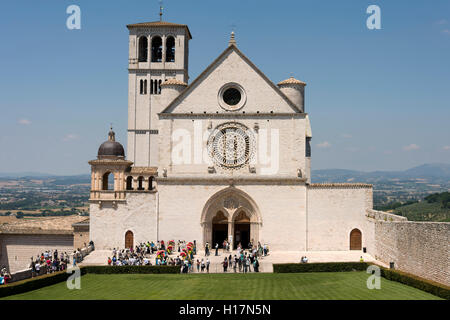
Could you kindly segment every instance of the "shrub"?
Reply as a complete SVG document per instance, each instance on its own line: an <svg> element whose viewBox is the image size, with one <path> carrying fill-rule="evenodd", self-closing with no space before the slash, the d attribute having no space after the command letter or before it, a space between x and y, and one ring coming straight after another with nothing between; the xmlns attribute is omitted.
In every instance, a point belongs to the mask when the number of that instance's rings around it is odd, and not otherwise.
<svg viewBox="0 0 450 320"><path fill-rule="evenodd" d="M71 274L69 274L63 271L53 273L41 276L35 278L31 278L23 280L0 286L0 297L18 294L30 291L39 289L43 287L55 284L61 282L66 281Z"/></svg>
<svg viewBox="0 0 450 320"><path fill-rule="evenodd" d="M399 282L415 288L419 289L437 296L450 301L450 287L444 285L430 280L426 279L407 273L396 270L388 269L380 266L381 272L381 276L389 280Z"/></svg>
<svg viewBox="0 0 450 320"><path fill-rule="evenodd" d="M38 289L58 283L66 281L71 274L64 271L58 272L24 280L0 286L0 297L18 294ZM80 268L81 276L88 273L93 274L173 274L180 273L180 266L84 266Z"/></svg>
<svg viewBox="0 0 450 320"><path fill-rule="evenodd" d="M365 271L370 264L363 262L334 262L330 263L295 263L277 264L273 264L273 273L292 273L315 272L337 272L360 271Z"/></svg>
<svg viewBox="0 0 450 320"><path fill-rule="evenodd" d="M180 273L180 266L86 266L81 268L89 274L173 274Z"/></svg>

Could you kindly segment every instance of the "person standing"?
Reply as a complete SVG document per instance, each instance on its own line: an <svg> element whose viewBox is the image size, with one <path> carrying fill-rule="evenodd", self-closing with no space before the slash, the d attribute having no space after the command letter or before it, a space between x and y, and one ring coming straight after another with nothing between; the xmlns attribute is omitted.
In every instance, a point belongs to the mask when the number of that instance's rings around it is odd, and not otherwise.
<svg viewBox="0 0 450 320"><path fill-rule="evenodd" d="M225 273L227 272L228 262L228 260L225 256L223 263L223 269Z"/></svg>
<svg viewBox="0 0 450 320"><path fill-rule="evenodd" d="M206 242L205 249L205 256L209 256L209 244L210 243Z"/></svg>
<svg viewBox="0 0 450 320"><path fill-rule="evenodd" d="M218 256L218 250L219 246L218 243L216 243L215 248L215 256Z"/></svg>
<svg viewBox="0 0 450 320"><path fill-rule="evenodd" d="M200 272L200 262L198 258L196 262L197 268L197 272Z"/></svg>
<svg viewBox="0 0 450 320"><path fill-rule="evenodd" d="M203 257L201 260L201 272L203 273L205 269L205 263Z"/></svg>
<svg viewBox="0 0 450 320"><path fill-rule="evenodd" d="M207 258L206 263L206 268L208 274L209 272L210 262L209 258Z"/></svg>

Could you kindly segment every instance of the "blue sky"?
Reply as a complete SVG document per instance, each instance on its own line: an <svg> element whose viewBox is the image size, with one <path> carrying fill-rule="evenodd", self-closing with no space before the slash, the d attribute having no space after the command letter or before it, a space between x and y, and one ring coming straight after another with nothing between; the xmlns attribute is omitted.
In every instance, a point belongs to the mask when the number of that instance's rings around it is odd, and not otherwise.
<svg viewBox="0 0 450 320"><path fill-rule="evenodd" d="M192 80L225 49L233 24L239 48L275 83L292 75L306 82L306 110L310 115L313 133L312 169L341 168L364 170L397 170L432 162L450 163L450 0L421 1L370 1L356 0L338 1L194 0L165 0L164 5L164 20L188 25L193 36L190 45L190 76ZM158 20L159 4L157 0L99 1L32 0L26 1L2 1L0 10L0 172L33 171L60 174L89 173L88 160L95 158L98 145L105 140L109 124L113 123L118 139L126 146L128 34L125 24ZM67 30L66 25L66 7L75 3L81 7L81 30ZM366 26L366 9L371 3L381 7L381 30L369 30Z"/></svg>

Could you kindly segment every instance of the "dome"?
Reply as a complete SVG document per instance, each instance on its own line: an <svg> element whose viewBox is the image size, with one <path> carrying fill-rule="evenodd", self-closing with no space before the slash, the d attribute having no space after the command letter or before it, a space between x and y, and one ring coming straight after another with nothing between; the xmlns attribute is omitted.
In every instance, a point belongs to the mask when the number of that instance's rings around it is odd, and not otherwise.
<svg viewBox="0 0 450 320"><path fill-rule="evenodd" d="M302 86L306 85L306 83L302 81L298 80L291 76L291 77L278 83L278 86L283 85L293 84L304 85Z"/></svg>
<svg viewBox="0 0 450 320"><path fill-rule="evenodd" d="M123 146L119 142L115 141L115 134L113 130L112 131L112 127L108 135L108 140L101 144L101 145L98 150L98 157L99 159L116 158L125 158L125 154Z"/></svg>
<svg viewBox="0 0 450 320"><path fill-rule="evenodd" d="M186 86L188 85L184 82L174 78L170 79L169 79L162 83L161 82L161 86L176 85Z"/></svg>

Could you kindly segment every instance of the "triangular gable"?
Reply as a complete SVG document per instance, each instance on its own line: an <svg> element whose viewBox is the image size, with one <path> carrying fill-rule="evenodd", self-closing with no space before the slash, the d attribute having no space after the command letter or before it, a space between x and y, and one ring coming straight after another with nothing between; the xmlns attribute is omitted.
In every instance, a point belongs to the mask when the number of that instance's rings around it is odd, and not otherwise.
<svg viewBox="0 0 450 320"><path fill-rule="evenodd" d="M250 108L257 109L261 112L269 112L264 107L274 112L287 113L301 113L297 106L262 72L234 45L230 45L176 98L161 112L164 113L175 113L194 112L193 107L199 113L208 112L206 113L226 112L219 105L217 99L218 89L227 82L236 82L241 84L245 77L248 76L255 78L253 80L258 80L261 88L260 92L256 92L254 81L248 83L248 86L253 88L253 92L246 94L251 101L252 96L260 100L262 95L268 98L271 104L265 106L261 103L257 106L247 103L242 110L249 112L255 112ZM240 72L247 72L247 76L246 74L236 76L237 70L231 70L227 72L220 70L221 67L225 68L227 58L233 58L235 63L240 64L242 61ZM220 77L224 76L229 81L219 80L210 80L212 74L214 77L214 72L221 72Z"/></svg>

